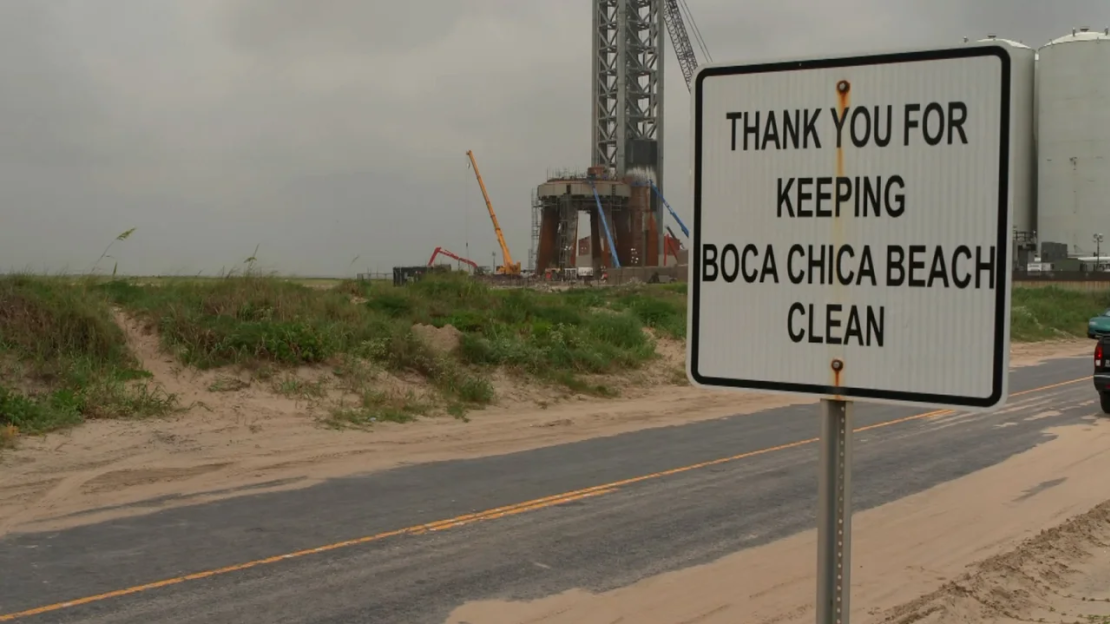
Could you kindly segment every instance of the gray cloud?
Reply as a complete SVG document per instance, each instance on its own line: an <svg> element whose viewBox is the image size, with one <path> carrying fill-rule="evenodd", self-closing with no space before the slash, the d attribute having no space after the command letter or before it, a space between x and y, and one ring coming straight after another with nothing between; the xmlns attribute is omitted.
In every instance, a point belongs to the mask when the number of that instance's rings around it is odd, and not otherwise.
<svg viewBox="0 0 1110 624"><path fill-rule="evenodd" d="M433 43L449 33L451 29L466 13L465 2L446 3L431 10L427 2L402 2L383 10L379 3L362 0L335 0L325 3L306 2L302 0L248 0L227 5L227 31L236 45L258 55L278 55L286 58L303 53L317 54L324 50L334 54L389 55L418 46Z"/></svg>
<svg viewBox="0 0 1110 624"><path fill-rule="evenodd" d="M45 3L21 2L4 7L5 14L0 21L0 86L4 93L0 100L0 118L3 122L0 162L5 169L27 169L36 167L69 166L79 165L89 160L88 143L96 141L97 127L107 119L95 82L74 57L80 53L61 37L55 38L57 31L53 26L53 10Z"/></svg>
<svg viewBox="0 0 1110 624"><path fill-rule="evenodd" d="M590 18L588 3L541 0L431 0L396 3L350 0L5 0L0 12L0 267L84 269L119 231L138 226L137 234L118 249L121 269L137 273L214 271L240 263L256 246L268 267L303 274L339 274L423 261L440 244L485 263L497 247L482 200L463 153L473 148L515 255L524 260L530 242L529 192L553 169L588 165ZM732 0L688 0L715 59L739 61L951 43L990 32L1037 46L1078 26L1103 27L1110 17L1103 0L1016 1L783 0L739 6ZM678 212L688 215L689 99L681 75L667 50L667 193Z"/></svg>

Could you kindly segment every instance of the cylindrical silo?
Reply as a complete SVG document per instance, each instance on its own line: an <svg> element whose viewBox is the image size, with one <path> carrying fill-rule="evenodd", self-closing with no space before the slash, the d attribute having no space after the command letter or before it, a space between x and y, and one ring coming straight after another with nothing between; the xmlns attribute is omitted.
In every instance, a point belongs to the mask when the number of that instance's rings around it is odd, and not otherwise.
<svg viewBox="0 0 1110 624"><path fill-rule="evenodd" d="M1013 62L1011 66L1011 85L1012 111L1010 132L1011 176L1012 228L1015 232L1013 261L1019 265L1023 263L1024 247L1032 238L1036 225L1036 191L1035 110L1036 103L1035 90L1036 50L1017 41L999 38L993 34L974 43L1003 45L1009 48Z"/></svg>
<svg viewBox="0 0 1110 624"><path fill-rule="evenodd" d="M1033 148L1035 159L1033 166L1033 209L1032 220L1034 235L1038 225L1039 207L1039 160L1040 156L1039 149L1039 114L1040 92L1040 56L1038 52L1034 58L1035 69L1034 74L1034 96L1033 119ZM1038 254L1039 244L1034 251L1034 255Z"/></svg>
<svg viewBox="0 0 1110 624"><path fill-rule="evenodd" d="M1110 236L1110 32L1080 29L1048 43L1039 50L1038 121L1038 212L1037 229L1043 261L1051 262L1070 256L1088 256L1096 254L1095 234Z"/></svg>

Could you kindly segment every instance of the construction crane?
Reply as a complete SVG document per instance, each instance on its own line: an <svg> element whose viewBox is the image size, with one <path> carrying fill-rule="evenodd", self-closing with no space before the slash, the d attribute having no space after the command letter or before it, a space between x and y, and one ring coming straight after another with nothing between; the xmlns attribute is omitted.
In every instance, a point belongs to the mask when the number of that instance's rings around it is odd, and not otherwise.
<svg viewBox="0 0 1110 624"><path fill-rule="evenodd" d="M699 65L697 57L686 27L685 22L689 22L695 40L707 62L712 62L712 58L698 28L691 12L685 0L664 0L664 20L682 72L688 88L691 89L693 77Z"/></svg>
<svg viewBox="0 0 1110 624"><path fill-rule="evenodd" d="M496 267L496 273L504 275L521 275L521 266L519 262L514 263L509 249L500 226L483 180L480 174L473 152L468 150L466 153L473 169L485 201L503 256L503 265Z"/></svg>
<svg viewBox="0 0 1110 624"><path fill-rule="evenodd" d="M482 270L478 264L471 260L460 256L442 247L436 247L427 264L432 267L437 257L441 255L451 258L459 262L469 265L479 274Z"/></svg>

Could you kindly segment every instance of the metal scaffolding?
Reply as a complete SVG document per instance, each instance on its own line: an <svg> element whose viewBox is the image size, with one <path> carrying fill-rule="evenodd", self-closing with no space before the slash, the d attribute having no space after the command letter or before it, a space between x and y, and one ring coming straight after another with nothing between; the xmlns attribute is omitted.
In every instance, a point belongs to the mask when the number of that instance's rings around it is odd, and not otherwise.
<svg viewBox="0 0 1110 624"><path fill-rule="evenodd" d="M663 87L664 21L663 0L590 0L593 4L592 120L591 165L599 165L621 177L631 174L644 175L654 181L656 186L663 190ZM652 210L658 223L663 223L662 205L652 197ZM662 249L662 231L660 227L657 249Z"/></svg>
<svg viewBox="0 0 1110 624"><path fill-rule="evenodd" d="M662 0L592 0L594 4L593 69L593 132L591 164L604 166L622 176L638 166L657 169L661 162L663 130L663 63L663 24Z"/></svg>
<svg viewBox="0 0 1110 624"><path fill-rule="evenodd" d="M539 244L541 228L541 216L543 204L534 188L531 197L531 241L528 258L528 270L535 270L537 263L537 256Z"/></svg>

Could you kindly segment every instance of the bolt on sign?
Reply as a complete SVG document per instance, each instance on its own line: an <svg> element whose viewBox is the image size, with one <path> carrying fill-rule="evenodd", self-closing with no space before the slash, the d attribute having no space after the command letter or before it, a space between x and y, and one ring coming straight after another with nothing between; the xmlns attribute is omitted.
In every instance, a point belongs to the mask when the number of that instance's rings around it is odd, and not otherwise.
<svg viewBox="0 0 1110 624"><path fill-rule="evenodd" d="M693 122L694 222L690 272L688 375L695 385L818 395L828 398L985 409L1004 404L1008 387L1011 219L1015 200L1027 202L1030 194L1019 187L1030 182L1032 121L1033 61L999 43L945 49L761 64L703 67L696 78Z"/></svg>

